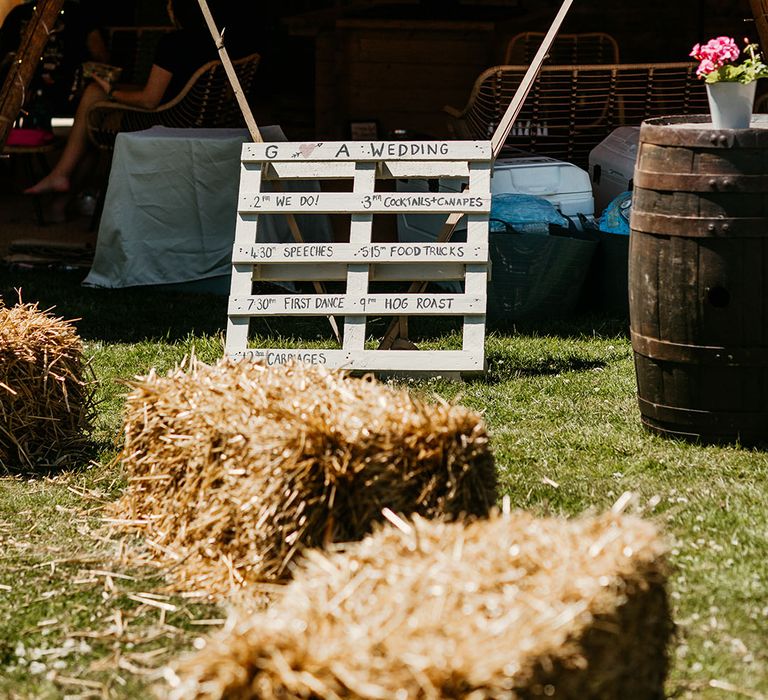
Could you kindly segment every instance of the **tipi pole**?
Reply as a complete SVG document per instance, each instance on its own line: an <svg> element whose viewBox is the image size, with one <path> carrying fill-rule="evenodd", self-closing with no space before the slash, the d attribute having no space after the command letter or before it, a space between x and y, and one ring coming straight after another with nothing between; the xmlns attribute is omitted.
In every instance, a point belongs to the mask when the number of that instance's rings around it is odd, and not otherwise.
<svg viewBox="0 0 768 700"><path fill-rule="evenodd" d="M10 68L0 92L0 152L2 152L11 128L26 101L27 91L38 66L50 33L63 6L65 0L38 0L31 19L28 23L24 32L14 61Z"/></svg>
<svg viewBox="0 0 768 700"><path fill-rule="evenodd" d="M242 89L239 79L226 49L223 36L218 29L206 0L198 0L202 12L209 30L215 42L226 73L237 99L251 137L253 142L261 143L263 140L252 112ZM299 228L297 221L291 212L286 215L288 225L295 243L303 243L304 239ZM329 315L328 319L336 338L340 342L340 334L338 326L334 317ZM321 282L314 282L313 285L317 294L325 294L325 289ZM276 190L279 183L275 183Z"/></svg>

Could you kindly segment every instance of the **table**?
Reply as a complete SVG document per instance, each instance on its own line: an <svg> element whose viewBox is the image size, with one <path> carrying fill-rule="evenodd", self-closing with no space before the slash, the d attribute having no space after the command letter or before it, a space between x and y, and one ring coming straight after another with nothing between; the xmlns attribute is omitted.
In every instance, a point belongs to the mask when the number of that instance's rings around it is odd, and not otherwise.
<svg viewBox="0 0 768 700"><path fill-rule="evenodd" d="M119 134L116 139L112 165L92 268L83 285L110 288L179 283L227 278L231 273L231 259L236 217L242 143L250 141L247 130L236 129L177 129L154 127L144 131ZM284 217L271 216L259 218L259 242L285 242L293 240ZM331 228L326 216L296 217L306 241L331 241ZM260 130L265 141L286 141L280 126L267 126ZM301 183L292 183L289 189L314 191L317 187L307 187Z"/></svg>

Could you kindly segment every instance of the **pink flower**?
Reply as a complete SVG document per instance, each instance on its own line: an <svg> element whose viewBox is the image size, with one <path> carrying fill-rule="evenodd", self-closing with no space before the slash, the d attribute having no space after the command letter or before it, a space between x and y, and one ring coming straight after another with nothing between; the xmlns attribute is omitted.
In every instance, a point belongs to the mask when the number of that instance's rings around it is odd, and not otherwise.
<svg viewBox="0 0 768 700"><path fill-rule="evenodd" d="M737 60L740 54L740 51L734 39L729 37L722 36L711 40L704 45L696 44L689 55L701 62L696 72L700 77L704 76L714 71L727 64Z"/></svg>
<svg viewBox="0 0 768 700"><path fill-rule="evenodd" d="M696 71L697 76L701 77L710 73L717 70L717 66L709 59L703 59L700 64Z"/></svg>

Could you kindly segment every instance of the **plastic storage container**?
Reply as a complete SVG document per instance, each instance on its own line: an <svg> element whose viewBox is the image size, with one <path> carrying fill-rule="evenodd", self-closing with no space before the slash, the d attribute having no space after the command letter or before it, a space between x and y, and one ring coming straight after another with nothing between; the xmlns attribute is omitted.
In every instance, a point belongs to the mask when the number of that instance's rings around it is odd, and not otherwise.
<svg viewBox="0 0 768 700"><path fill-rule="evenodd" d="M552 235L514 231L491 233L489 242L492 271L489 283L488 316L494 322L504 322L561 317L567 315L576 305L597 244L594 234ZM524 155L517 158L496 160L491 185L492 194L518 194L531 195L547 200L578 229L580 225L579 214L591 218L594 213L594 203L589 174L575 165L547 157ZM411 215L398 215L398 234L401 241L434 241L445 222L446 214ZM398 191L424 191L461 192L465 179L441 179L437 180L400 180L397 184ZM466 224L457 228L453 239L464 240Z"/></svg>
<svg viewBox="0 0 768 700"><path fill-rule="evenodd" d="M573 164L542 156L528 156L519 158L497 160L494 168L491 186L492 194L509 193L516 193L533 195L549 200L565 217L575 217L579 214L591 217L594 213L594 201L588 173Z"/></svg>
<svg viewBox="0 0 768 700"><path fill-rule="evenodd" d="M590 152L589 159L589 171L594 194L595 210L599 215L612 200L621 193L631 189L638 148L640 127L618 127Z"/></svg>
<svg viewBox="0 0 768 700"><path fill-rule="evenodd" d="M548 200L565 216L571 218L578 227L578 213L588 217L594 215L594 202L589 174L573 164L547 157L528 155L517 158L500 159L495 162L491 184L491 194L513 193L534 195ZM445 223L446 215L418 214L399 214L398 219L398 236L400 241L434 241ZM420 180L397 180L397 191L423 191L460 192L466 180L441 178L439 182ZM460 223L456 230L466 228L465 223Z"/></svg>

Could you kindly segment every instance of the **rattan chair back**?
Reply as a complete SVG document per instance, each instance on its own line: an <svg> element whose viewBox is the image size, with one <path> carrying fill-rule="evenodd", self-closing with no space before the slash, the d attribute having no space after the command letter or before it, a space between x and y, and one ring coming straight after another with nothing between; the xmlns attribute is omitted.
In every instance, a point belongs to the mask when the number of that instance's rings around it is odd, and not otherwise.
<svg viewBox="0 0 768 700"><path fill-rule="evenodd" d="M115 136L120 132L142 130L159 125L178 128L220 128L244 126L245 122L222 64L217 59L202 66L189 80L186 86L176 98L154 110L146 110L110 102L98 102L87 112L89 137L94 144L103 149L113 149ZM260 59L259 54L254 54L233 62L246 98L252 91Z"/></svg>
<svg viewBox="0 0 768 700"><path fill-rule="evenodd" d="M706 113L708 108L705 87L695 74L695 63L681 63L580 65L544 65L505 144L505 149L515 148L551 156L586 167L590 151L618 126L638 125L644 120L656 116ZM528 65L505 65L489 68L478 77L466 107L462 110L445 109L453 118L450 127L457 138L488 139L494 133L527 69Z"/></svg>

